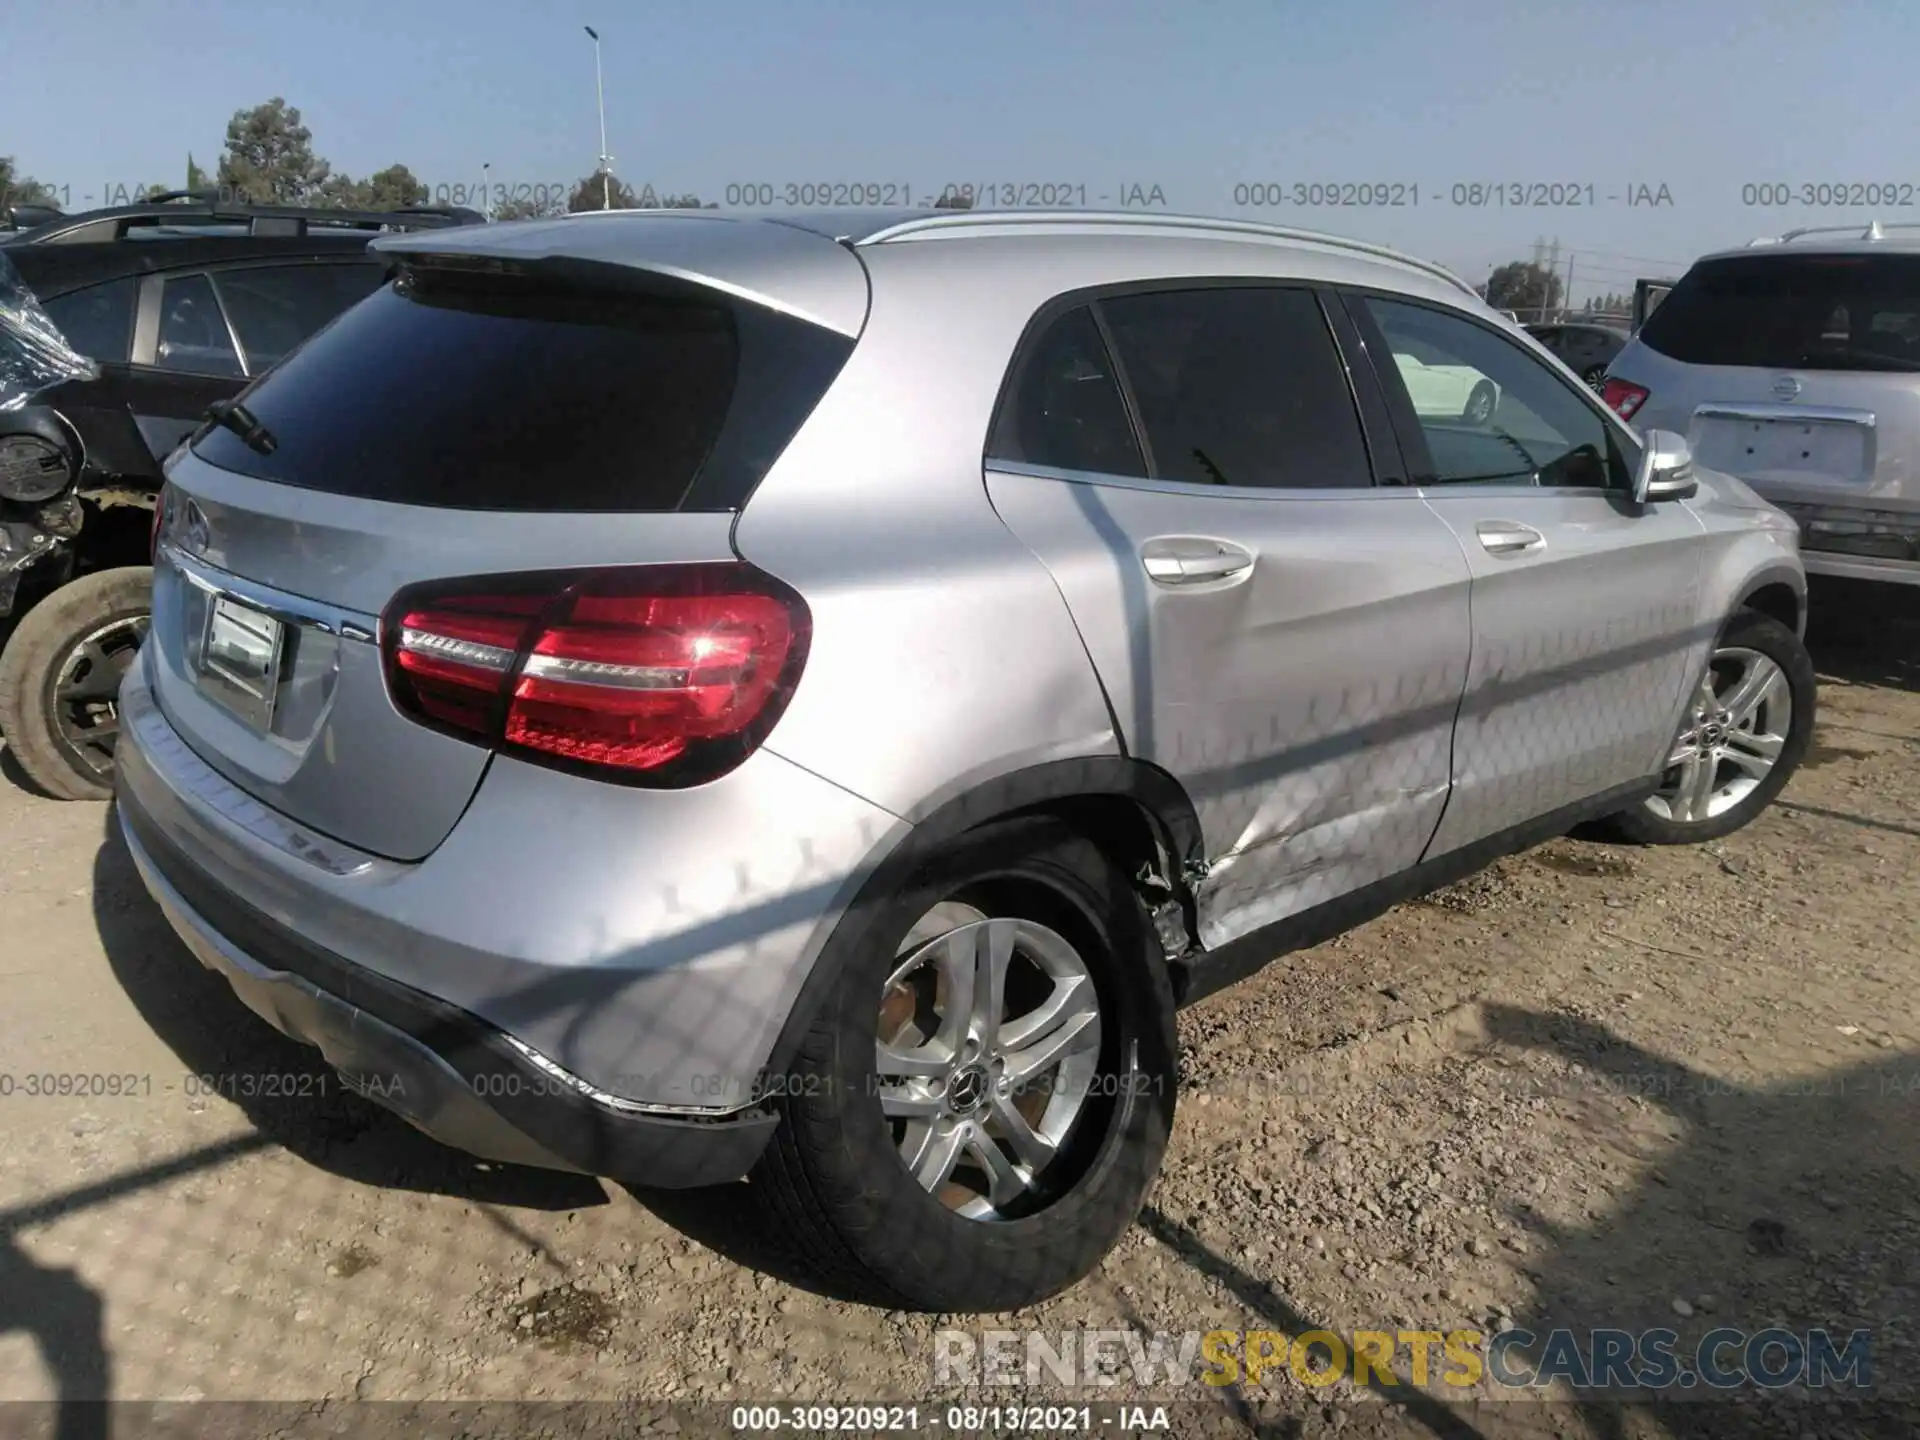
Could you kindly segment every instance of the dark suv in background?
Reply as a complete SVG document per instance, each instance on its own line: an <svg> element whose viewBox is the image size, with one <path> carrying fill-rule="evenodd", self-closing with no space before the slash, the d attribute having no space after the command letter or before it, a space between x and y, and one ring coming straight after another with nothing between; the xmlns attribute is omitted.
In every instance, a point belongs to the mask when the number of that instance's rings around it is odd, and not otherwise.
<svg viewBox="0 0 1920 1440"><path fill-rule="evenodd" d="M37 786L59 798L105 798L111 791L119 680L146 631L150 591L149 538L163 458L218 406L387 279L388 263L366 248L378 233L479 222L476 212L452 209L367 212L232 205L210 195L180 192L133 205L72 215L11 213L12 230L0 230L0 252L72 348L98 364L97 378L70 380L0 413L0 633L13 626L0 653L0 727L20 767Z"/></svg>
<svg viewBox="0 0 1920 1440"><path fill-rule="evenodd" d="M1525 327L1530 334L1593 388L1597 390L1602 385L1608 366L1626 345L1630 337L1625 329L1596 322L1566 322L1549 324L1530 324Z"/></svg>

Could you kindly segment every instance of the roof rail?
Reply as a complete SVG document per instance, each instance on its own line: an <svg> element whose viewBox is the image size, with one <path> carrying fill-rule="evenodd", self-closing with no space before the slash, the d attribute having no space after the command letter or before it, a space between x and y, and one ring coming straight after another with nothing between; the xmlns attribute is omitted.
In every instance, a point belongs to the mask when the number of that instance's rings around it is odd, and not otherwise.
<svg viewBox="0 0 1920 1440"><path fill-rule="evenodd" d="M1479 293L1445 266L1381 245L1320 232L1231 219L1133 211L1054 210L1022 210L1014 211L961 211L906 220L863 237L859 245L882 244L921 236L978 229L1034 226L1069 232L1075 230L1156 232L1179 231L1218 238L1238 238L1322 245L1406 265L1440 279L1479 300Z"/></svg>
<svg viewBox="0 0 1920 1440"><path fill-rule="evenodd" d="M301 235L338 229L423 229L485 222L482 213L461 207L404 207L388 211L360 210L319 206L276 206L237 202L216 191L165 191L132 204L57 215L17 237L20 242L116 240L124 237L128 230L151 225L174 227L243 223L257 235Z"/></svg>
<svg viewBox="0 0 1920 1440"><path fill-rule="evenodd" d="M1886 231L1920 229L1920 222L1882 222L1874 219L1863 229L1857 224L1796 228L1777 237L1760 237L1749 242L1749 247L1789 243L1807 236L1845 234L1864 241L1878 241L1886 238Z"/></svg>

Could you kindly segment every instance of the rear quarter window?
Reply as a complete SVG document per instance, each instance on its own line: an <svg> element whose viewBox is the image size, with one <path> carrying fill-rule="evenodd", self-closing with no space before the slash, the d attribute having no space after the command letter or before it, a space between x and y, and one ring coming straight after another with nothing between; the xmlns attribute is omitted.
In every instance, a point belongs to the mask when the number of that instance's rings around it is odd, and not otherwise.
<svg viewBox="0 0 1920 1440"><path fill-rule="evenodd" d="M96 361L125 364L129 357L135 305L136 280L129 276L77 289L42 302L42 308L74 349Z"/></svg>

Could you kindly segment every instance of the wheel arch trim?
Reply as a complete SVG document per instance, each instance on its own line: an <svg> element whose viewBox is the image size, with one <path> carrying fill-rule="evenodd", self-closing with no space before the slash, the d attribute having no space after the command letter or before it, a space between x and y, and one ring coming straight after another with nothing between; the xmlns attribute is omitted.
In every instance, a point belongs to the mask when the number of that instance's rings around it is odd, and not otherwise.
<svg viewBox="0 0 1920 1440"><path fill-rule="evenodd" d="M1776 586L1784 587L1793 593L1795 614L1793 630L1804 639L1807 620L1807 584L1804 572L1799 567L1782 563L1774 563L1766 566L1745 578L1738 588L1737 609L1762 609L1751 604L1754 598L1764 591Z"/></svg>
<svg viewBox="0 0 1920 1440"><path fill-rule="evenodd" d="M1203 860L1203 840L1197 812L1183 785L1170 773L1135 757L1099 755L1040 762L988 778L944 797L936 797L908 818L912 827L884 843L847 879L822 928L826 929L760 1073L775 1077L791 1065L848 957L865 937L871 911L963 835L996 821L1047 812L1051 807L1075 802L1118 800L1134 804L1169 855L1175 874L1165 877L1180 894L1184 867Z"/></svg>

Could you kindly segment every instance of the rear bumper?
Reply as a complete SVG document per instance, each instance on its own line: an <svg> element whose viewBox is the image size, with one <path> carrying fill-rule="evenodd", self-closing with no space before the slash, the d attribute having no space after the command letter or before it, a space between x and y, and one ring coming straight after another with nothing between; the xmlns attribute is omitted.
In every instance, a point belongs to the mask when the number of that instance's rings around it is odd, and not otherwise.
<svg viewBox="0 0 1920 1440"><path fill-rule="evenodd" d="M1808 549L1801 552L1804 565L1808 574L1920 586L1920 561L1877 559Z"/></svg>
<svg viewBox="0 0 1920 1440"><path fill-rule="evenodd" d="M244 1003L291 1037L313 1045L368 1095L443 1141L492 1159L557 1166L655 1186L695 1186L739 1177L752 1165L775 1124L764 1105L774 1047L871 854L911 828L763 749L725 780L684 791L652 792L602 784L496 758L459 824L428 859L401 863L359 851L262 804L211 766L174 729L150 687L146 651L122 683L115 781L122 829L145 881L197 958L226 977Z"/></svg>
<svg viewBox="0 0 1920 1440"><path fill-rule="evenodd" d="M754 1109L703 1122L637 1112L594 1097L552 1071L551 1063L476 1017L312 945L274 920L222 891L161 830L124 788L117 800L122 833L146 886L196 958L226 979L242 1002L284 1034L318 1048L347 1084L442 1142L486 1159L574 1171L663 1188L695 1187L738 1179L749 1170L773 1131L774 1117Z"/></svg>

